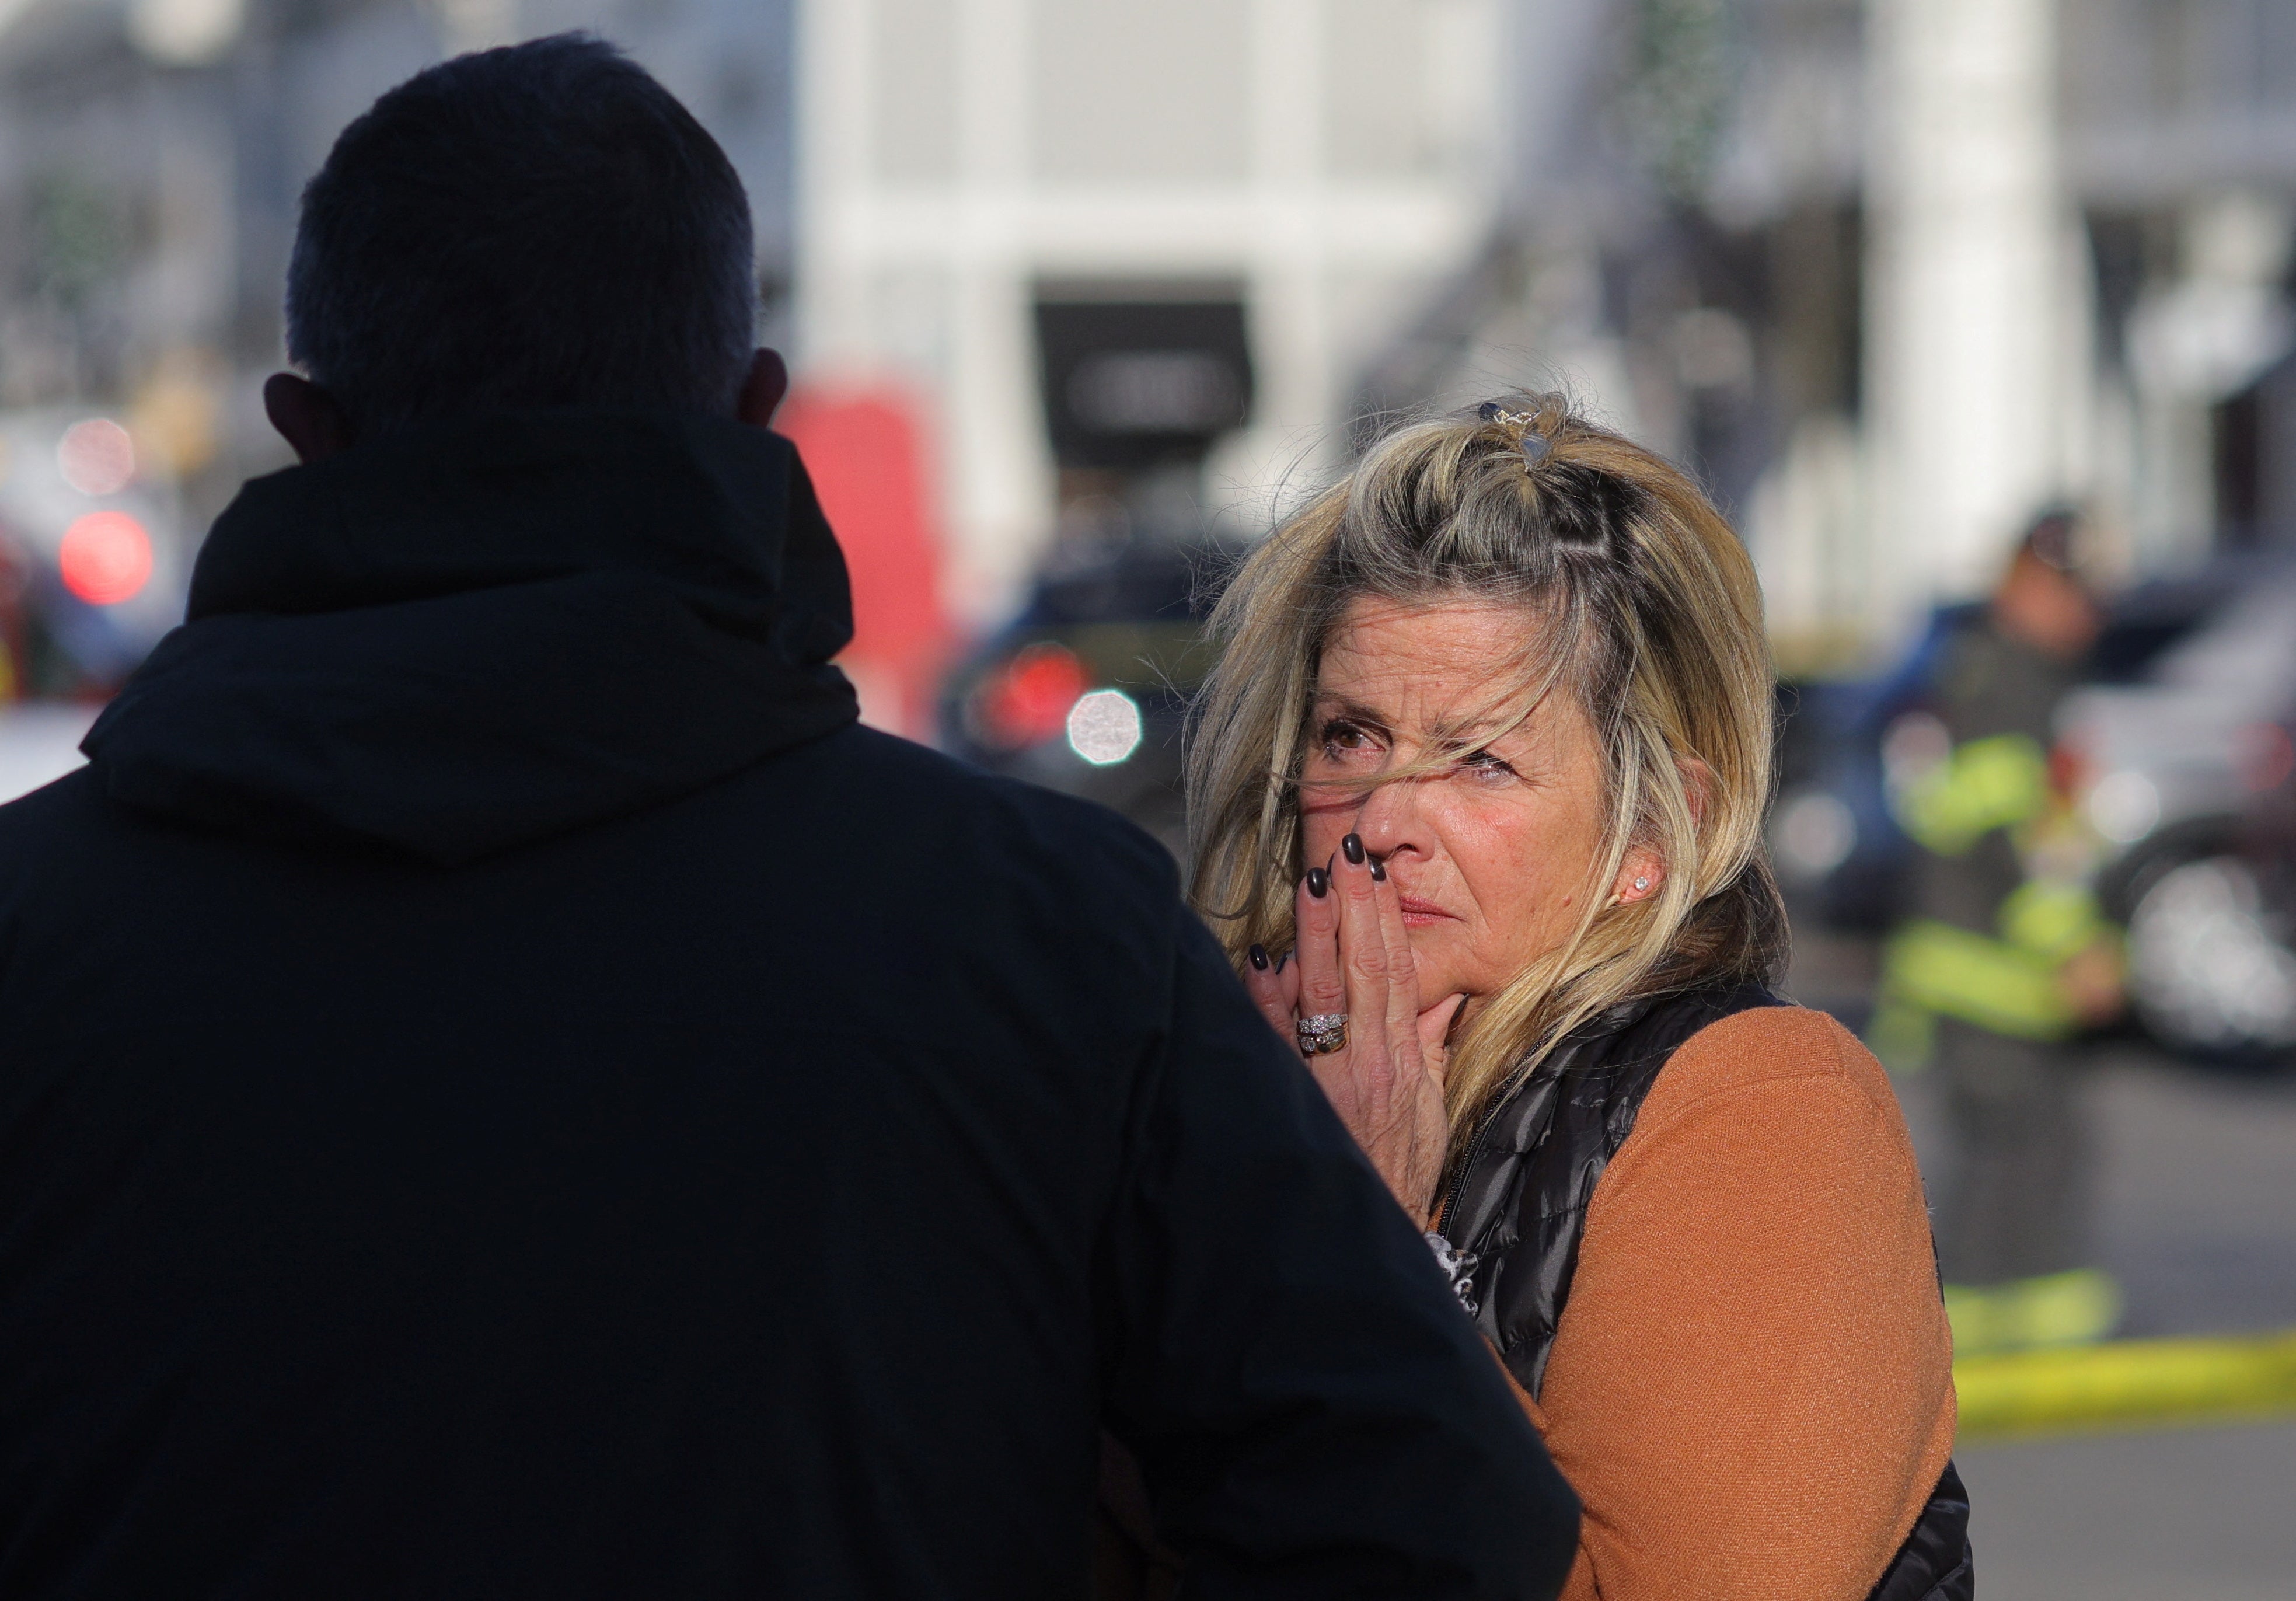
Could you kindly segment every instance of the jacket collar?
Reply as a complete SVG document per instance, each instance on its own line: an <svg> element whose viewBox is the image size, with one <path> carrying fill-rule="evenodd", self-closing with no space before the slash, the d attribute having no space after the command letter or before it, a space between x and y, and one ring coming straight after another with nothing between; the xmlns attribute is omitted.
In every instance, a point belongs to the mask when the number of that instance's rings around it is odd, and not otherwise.
<svg viewBox="0 0 2296 1601"><path fill-rule="evenodd" d="M830 661L852 631L846 568L789 442L727 420L575 411L497 415L430 426L250 482L216 524L194 569L186 624L168 636L92 730L84 746L116 800L179 821L312 841L381 844L441 863L459 862L670 800L856 719L853 691Z"/></svg>

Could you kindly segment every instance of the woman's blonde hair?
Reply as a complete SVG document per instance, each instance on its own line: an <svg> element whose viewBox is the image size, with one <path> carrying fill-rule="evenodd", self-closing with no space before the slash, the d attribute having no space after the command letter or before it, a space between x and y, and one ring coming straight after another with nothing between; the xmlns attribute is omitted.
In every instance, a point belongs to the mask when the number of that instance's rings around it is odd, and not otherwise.
<svg viewBox="0 0 2296 1601"><path fill-rule="evenodd" d="M1351 603L1365 597L1412 603L1464 597L1517 605L1539 621L1540 657L1507 676L1519 709L1561 687L1588 717L1603 753L1608 818L1579 921L1570 936L1488 1000L1452 1047L1446 1092L1456 1141L1571 1030L1620 1002L1710 981L1772 977L1785 950L1784 916L1761 844L1771 786L1774 685L1753 568L1734 533L1689 477L1648 450L1576 415L1558 395L1516 395L1472 414L1404 427L1377 442L1348 476L1289 519L1243 562L1210 621L1219 658L1191 716L1187 769L1193 898L1240 966L1250 946L1289 947L1300 863L1299 795L1320 652ZM1668 867L1659 893L1611 907L1605 891L1636 843L1654 849ZM1424 776L1416 768L1382 774L1383 782Z"/></svg>

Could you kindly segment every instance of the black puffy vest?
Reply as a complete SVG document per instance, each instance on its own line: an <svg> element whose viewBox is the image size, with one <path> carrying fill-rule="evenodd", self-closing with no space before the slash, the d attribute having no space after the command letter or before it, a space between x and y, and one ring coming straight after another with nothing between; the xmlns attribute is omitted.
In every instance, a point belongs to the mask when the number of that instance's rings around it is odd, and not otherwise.
<svg viewBox="0 0 2296 1601"><path fill-rule="evenodd" d="M1473 1261L1471 1293L1476 1321L1525 1390L1537 1396L1575 1272L1588 1205L1606 1166L1628 1138L1647 1092L1677 1046L1707 1025L1740 1011L1784 1004L1758 983L1703 989L1623 1004L1577 1030L1479 1126L1448 1190L1443 1214L1445 1236ZM1968 1601L1973 1595L1973 1565L1967 1538L1968 1498L1956 1470L1949 1462L1912 1532L1873 1593L1871 1601Z"/></svg>

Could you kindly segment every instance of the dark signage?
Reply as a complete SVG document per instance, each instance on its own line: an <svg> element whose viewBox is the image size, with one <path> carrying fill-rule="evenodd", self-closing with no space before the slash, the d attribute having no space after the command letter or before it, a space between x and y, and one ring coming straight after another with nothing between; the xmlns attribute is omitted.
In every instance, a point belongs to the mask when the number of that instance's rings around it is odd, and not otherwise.
<svg viewBox="0 0 2296 1601"><path fill-rule="evenodd" d="M1248 418L1253 391L1243 308L1239 300L1063 299L1039 300L1036 308L1043 392L1055 457L1062 466L1130 470L1200 457L1218 436L1242 425Z"/></svg>

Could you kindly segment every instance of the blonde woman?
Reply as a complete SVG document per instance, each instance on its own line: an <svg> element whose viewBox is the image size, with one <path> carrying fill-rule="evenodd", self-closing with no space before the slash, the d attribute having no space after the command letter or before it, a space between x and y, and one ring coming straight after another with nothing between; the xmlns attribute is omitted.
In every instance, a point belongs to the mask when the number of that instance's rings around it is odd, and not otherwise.
<svg viewBox="0 0 2296 1601"><path fill-rule="evenodd" d="M1940 1598L1970 1594L1965 1503L1948 1459L1955 1429L1949 1343L1918 1171L1896 1101L1874 1059L1834 1022L1771 995L1785 930L1759 840L1771 778L1772 680L1751 565L1723 519L1676 468L1548 397L1521 396L1394 433L1253 553L1213 619L1223 654L1199 707L1189 760L1197 897L1268 1020L1297 1045L1399 1203L1421 1225L1587 1510L1567 1597Z"/></svg>

